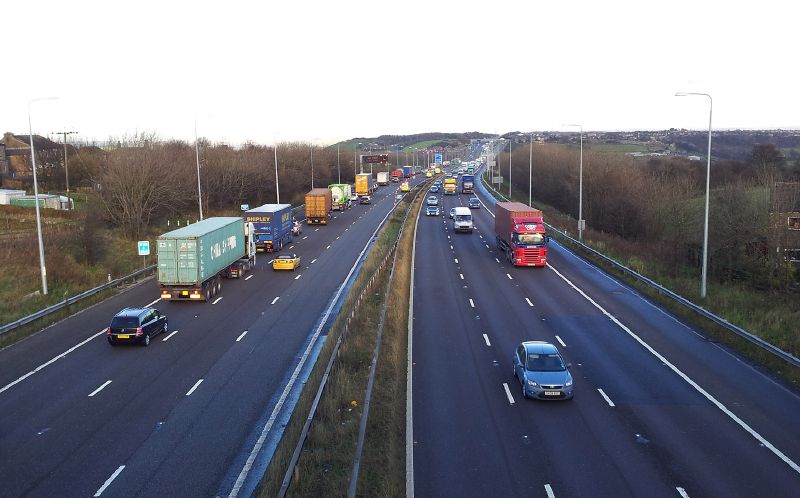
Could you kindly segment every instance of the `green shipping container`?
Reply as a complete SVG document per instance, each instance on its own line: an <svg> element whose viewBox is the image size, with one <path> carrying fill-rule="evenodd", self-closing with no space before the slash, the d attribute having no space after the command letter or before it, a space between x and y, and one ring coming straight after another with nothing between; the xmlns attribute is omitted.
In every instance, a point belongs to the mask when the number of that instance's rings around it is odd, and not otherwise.
<svg viewBox="0 0 800 498"><path fill-rule="evenodd" d="M161 285L187 285L198 284L215 275L245 255L246 247L244 236L244 220L239 217L214 217L161 235L157 241L158 271L158 280Z"/></svg>

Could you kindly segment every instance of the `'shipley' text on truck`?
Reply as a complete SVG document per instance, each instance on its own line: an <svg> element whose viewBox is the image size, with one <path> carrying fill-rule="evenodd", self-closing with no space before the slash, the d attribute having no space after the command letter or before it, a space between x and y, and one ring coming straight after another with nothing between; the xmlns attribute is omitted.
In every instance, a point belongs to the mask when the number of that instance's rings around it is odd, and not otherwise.
<svg viewBox="0 0 800 498"><path fill-rule="evenodd" d="M292 234L293 216L291 206L287 204L266 204L244 212L244 220L253 224L256 247L259 252L268 252L279 251L284 246L292 242Z"/></svg>
<svg viewBox="0 0 800 498"><path fill-rule="evenodd" d="M308 225L315 224L327 224L331 218L332 204L332 191L327 188L314 188L305 195L305 212Z"/></svg>
<svg viewBox="0 0 800 498"><path fill-rule="evenodd" d="M199 222L161 235L157 241L158 279L162 300L206 300L217 295L221 291L223 277L239 278L256 265L256 250L253 235L253 225L238 217L212 217Z"/></svg>
<svg viewBox="0 0 800 498"><path fill-rule="evenodd" d="M546 261L548 236L545 230L542 212L519 202L497 202L495 209L495 229L497 246L499 251L505 254L507 260L515 266L546 266Z"/></svg>

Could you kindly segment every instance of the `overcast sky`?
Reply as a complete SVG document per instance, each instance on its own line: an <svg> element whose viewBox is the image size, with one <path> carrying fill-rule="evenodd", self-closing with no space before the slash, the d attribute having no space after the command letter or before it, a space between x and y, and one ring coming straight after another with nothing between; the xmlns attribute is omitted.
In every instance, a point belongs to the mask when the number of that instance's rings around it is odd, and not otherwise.
<svg viewBox="0 0 800 498"><path fill-rule="evenodd" d="M787 1L763 0L757 2L685 0L655 1L414 1L199 1L26 1L14 2L3 9L4 66L0 78L3 107L0 118L3 130L27 135L27 101L38 97L59 96L59 101L37 102L31 105L34 133L45 134L65 128L79 131L82 138L99 140L140 131L156 132L160 137L193 140L195 117L199 134L214 141L271 143L277 140L312 140L322 144L353 137L426 132L564 130L563 123L582 123L585 130L703 128L708 126L708 100L700 97L674 97L676 91L707 92L714 97L714 128L800 128L799 3Z"/></svg>

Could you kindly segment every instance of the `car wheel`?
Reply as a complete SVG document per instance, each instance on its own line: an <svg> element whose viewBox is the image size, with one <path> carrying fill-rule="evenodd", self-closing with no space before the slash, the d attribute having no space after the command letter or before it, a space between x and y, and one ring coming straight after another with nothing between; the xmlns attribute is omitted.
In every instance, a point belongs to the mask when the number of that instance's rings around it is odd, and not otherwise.
<svg viewBox="0 0 800 498"><path fill-rule="evenodd" d="M144 336L143 346L145 347L149 346L150 342L150 336L147 332Z"/></svg>
<svg viewBox="0 0 800 498"><path fill-rule="evenodd" d="M108 337L108 341L111 346L116 346L117 344L113 339L109 338Z"/></svg>
<svg viewBox="0 0 800 498"><path fill-rule="evenodd" d="M163 328L163 332L166 333L168 332L168 321L165 320L164 326Z"/></svg>

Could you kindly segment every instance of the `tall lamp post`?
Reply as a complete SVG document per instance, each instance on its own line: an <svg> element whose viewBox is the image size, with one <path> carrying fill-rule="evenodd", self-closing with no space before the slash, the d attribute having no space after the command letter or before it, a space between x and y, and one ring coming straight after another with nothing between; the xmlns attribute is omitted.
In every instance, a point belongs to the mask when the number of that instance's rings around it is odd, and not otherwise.
<svg viewBox="0 0 800 498"><path fill-rule="evenodd" d="M338 183L341 184L341 180L340 161L340 144L337 143L337 167Z"/></svg>
<svg viewBox="0 0 800 498"><path fill-rule="evenodd" d="M313 152L313 146L314 148L313 141L310 146L311 152L311 187L313 190L314 186L314 173Z"/></svg>
<svg viewBox="0 0 800 498"><path fill-rule="evenodd" d="M40 101L51 100L57 100L59 97L48 97L44 98L39 98L28 101L29 137L31 152L34 191L34 199L38 242L40 265L40 270L42 285L42 291L43 295L47 295L48 291L47 286L46 268L45 261L43 241L41 226L41 219L39 203L36 159L33 139L31 117L30 109L32 103Z"/></svg>
<svg viewBox="0 0 800 498"><path fill-rule="evenodd" d="M529 201L528 206L532 206L532 169L533 147L533 134L531 131L530 135L530 139L529 150L530 154L529 165Z"/></svg>
<svg viewBox="0 0 800 498"><path fill-rule="evenodd" d="M708 98L709 102L709 121L708 140L707 163L706 191L705 202L704 229L703 254L700 295L701 299L705 299L706 295L707 270L708 250L709 205L710 189L711 144L713 99L710 94L694 92L677 92L674 96L704 96Z"/></svg>
<svg viewBox="0 0 800 498"><path fill-rule="evenodd" d="M278 144L277 137L276 139L274 149L275 176L276 184L276 204L280 204L279 184L278 165L277 152Z"/></svg>
<svg viewBox="0 0 800 498"><path fill-rule="evenodd" d="M511 178L512 170L512 155L513 139L509 138L509 179L509 200L512 200L512 187Z"/></svg>
<svg viewBox="0 0 800 498"><path fill-rule="evenodd" d="M196 153L196 160L197 182L198 193L199 215L201 222L203 219L202 199L201 192L200 172L199 149L199 142L197 132L197 117L195 117L194 124L195 145Z"/></svg>
<svg viewBox="0 0 800 498"><path fill-rule="evenodd" d="M582 173L583 151L583 129L581 124L565 124L564 126L578 127L580 130L580 150L579 173L579 210L578 231L578 235L579 241L583 241L582 237L585 227L585 222L582 215Z"/></svg>

